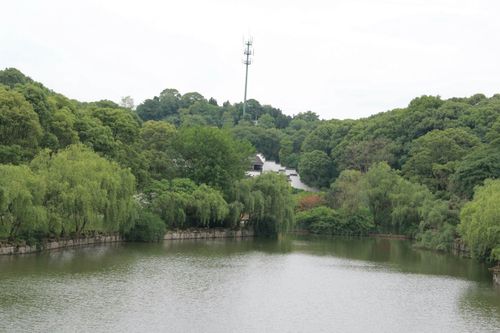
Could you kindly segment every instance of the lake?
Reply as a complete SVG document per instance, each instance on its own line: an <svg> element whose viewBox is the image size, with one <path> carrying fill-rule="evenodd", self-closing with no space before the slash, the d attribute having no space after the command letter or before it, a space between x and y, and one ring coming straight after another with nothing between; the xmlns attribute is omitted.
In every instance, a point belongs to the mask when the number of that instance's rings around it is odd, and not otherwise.
<svg viewBox="0 0 500 333"><path fill-rule="evenodd" d="M500 291L493 286L487 267L472 260L413 249L409 241L367 238L356 239L303 236L288 236L277 240L255 239L223 240L171 241L158 244L120 244L71 249L31 255L0 257L0 332L290 332L500 332Z"/></svg>

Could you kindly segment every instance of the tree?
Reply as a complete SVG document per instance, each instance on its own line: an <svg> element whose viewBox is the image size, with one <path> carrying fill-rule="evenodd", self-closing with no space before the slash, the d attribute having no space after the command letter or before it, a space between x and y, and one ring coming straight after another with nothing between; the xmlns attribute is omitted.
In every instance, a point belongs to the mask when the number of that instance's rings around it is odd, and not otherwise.
<svg viewBox="0 0 500 333"><path fill-rule="evenodd" d="M363 185L363 174L357 170L343 170L333 184L332 182L327 198L328 205L335 209L342 209L348 212L353 213L361 209L368 208L368 201Z"/></svg>
<svg viewBox="0 0 500 333"><path fill-rule="evenodd" d="M181 128L176 136L175 145L184 162L181 168L184 176L193 180L198 184L206 184L221 190L228 189L231 183L243 177L249 165L249 158L252 153L251 145L235 139L229 132L215 128L209 127L191 127L189 128Z"/></svg>
<svg viewBox="0 0 500 333"><path fill-rule="evenodd" d="M17 84L23 84L32 83L33 81L32 79L26 76L18 70L14 68L7 68L5 69L0 71L0 84L3 84L11 88L12 88Z"/></svg>
<svg viewBox="0 0 500 333"><path fill-rule="evenodd" d="M93 117L89 112L80 112L77 116L75 122L74 127L78 134L81 143L85 144L95 152L100 153L111 158L116 157L117 144L113 136L113 133L110 127L103 125L100 119Z"/></svg>
<svg viewBox="0 0 500 333"><path fill-rule="evenodd" d="M304 211L297 214L296 219L296 223L302 228L309 230L313 233L321 234L342 235L365 235L373 229L373 223L371 217L366 213L362 215L360 214L354 215L350 214L346 214L342 211L337 211L328 207L320 206L307 211Z"/></svg>
<svg viewBox="0 0 500 333"><path fill-rule="evenodd" d="M140 123L132 111L120 108L96 108L92 110L92 115L100 120L104 126L108 126L111 130L115 139L127 144L133 144L139 137Z"/></svg>
<svg viewBox="0 0 500 333"><path fill-rule="evenodd" d="M332 178L335 174L335 172L332 161L328 155L322 151L316 150L311 152L303 153L300 159L298 166L298 170L300 174L301 180L305 183L311 186L320 187L325 187L329 185Z"/></svg>
<svg viewBox="0 0 500 333"><path fill-rule="evenodd" d="M473 255L477 258L493 261L494 260L500 260L500 207L498 204L500 201L500 180L486 180L483 186L476 188L473 200L465 205L462 210L460 217L460 222L458 229L463 239L470 248Z"/></svg>
<svg viewBox="0 0 500 333"><path fill-rule="evenodd" d="M32 106L34 110L38 115L40 124L44 130L47 130L51 121L52 115L54 111L50 104L49 95L46 90L35 84L31 83L20 85L16 85L15 90L21 93L24 97Z"/></svg>
<svg viewBox="0 0 500 333"><path fill-rule="evenodd" d="M240 124L232 129L234 136L240 139L245 140L249 142L255 147L258 152L263 154L266 159L270 160L279 161L279 156L281 135L281 131L273 128L267 129L261 127L250 125L242 125Z"/></svg>
<svg viewBox="0 0 500 333"><path fill-rule="evenodd" d="M311 111L307 111L305 112L301 112L294 116L293 118L294 120L298 119L303 120L307 122L315 122L319 121L319 116L315 113Z"/></svg>
<svg viewBox="0 0 500 333"><path fill-rule="evenodd" d="M136 111L137 115L144 121L151 120L161 120L166 116L166 112L162 109L162 105L158 97L154 97L153 99L147 99L141 104L137 106Z"/></svg>
<svg viewBox="0 0 500 333"><path fill-rule="evenodd" d="M132 110L135 108L134 99L130 96L124 96L126 97L122 97L119 104L121 107Z"/></svg>
<svg viewBox="0 0 500 333"><path fill-rule="evenodd" d="M394 145L392 141L384 138L375 138L377 139L358 141L354 141L350 143L344 148L334 154L338 170L352 169L359 170L365 173L373 163L380 162L387 162L390 164L394 164L395 158L393 152L395 149Z"/></svg>
<svg viewBox="0 0 500 333"><path fill-rule="evenodd" d="M24 98L20 93L10 90L0 86L0 142L4 145L16 145L33 150L37 148L42 135L42 129L37 115L30 104Z"/></svg>
<svg viewBox="0 0 500 333"><path fill-rule="evenodd" d="M51 133L56 137L57 141L57 147L52 148L62 148L67 146L71 144L78 143L79 139L78 133L74 129L76 118L74 114L70 110L66 108L61 108L54 112L51 118L49 128Z"/></svg>
<svg viewBox="0 0 500 333"><path fill-rule="evenodd" d="M276 235L282 231L287 231L294 223L294 203L291 194L291 187L285 176L274 173L265 173L255 178L250 191L254 193L255 203L257 207L262 206L262 211L258 214L252 214L251 221L257 234L270 235Z"/></svg>
<svg viewBox="0 0 500 333"><path fill-rule="evenodd" d="M267 114L263 114L258 120L258 126L265 128L275 128L274 118L271 115Z"/></svg>
<svg viewBox="0 0 500 333"><path fill-rule="evenodd" d="M172 149L173 142L175 138L176 132L176 128L171 124L167 122L161 121L148 121L143 124L140 130L140 134L143 144L144 149L160 151L167 151Z"/></svg>
<svg viewBox="0 0 500 333"><path fill-rule="evenodd" d="M332 151L340 142L345 136L348 132L351 126L351 123L347 121L332 120L320 125L313 130L305 139L302 145L302 149L304 152L308 152L316 150L324 151L327 155L330 155Z"/></svg>
<svg viewBox="0 0 500 333"><path fill-rule="evenodd" d="M223 123L223 109L217 106L213 105L209 103L204 100L198 100L200 101L195 101L186 108L180 109L179 112L181 119L182 126L196 126L196 122L199 125L208 125L213 126L222 127Z"/></svg>
<svg viewBox="0 0 500 333"><path fill-rule="evenodd" d="M163 220L156 214L146 209L141 209L133 227L125 233L125 237L128 241L151 242L158 242L162 240L165 234L166 226Z"/></svg>
<svg viewBox="0 0 500 333"><path fill-rule="evenodd" d="M123 169L117 165L99 156L83 145L72 145L57 154L52 154L47 151L42 152L32 161L31 165L35 172L41 175L47 184L47 192L44 201L54 225L54 232L60 232L64 234L72 233L79 235L86 230L113 232L129 228L133 219L135 208L133 197L135 190L135 179L129 170Z"/></svg>
<svg viewBox="0 0 500 333"><path fill-rule="evenodd" d="M454 172L456 164L455 161L460 161L467 153L480 144L479 139L467 130L459 128L451 128L453 129L439 130L432 131L414 141L409 154L409 158L403 166L402 170L405 175L410 179L424 184L434 191L443 191L448 189L449 183L449 176Z"/></svg>
<svg viewBox="0 0 500 333"><path fill-rule="evenodd" d="M368 200L368 204L379 232L383 232L400 233L411 236L415 236L418 232L423 232L428 228L440 228L450 217L447 213L443 214L442 209L446 209L446 202L436 199L434 195L424 185L412 183L399 175L396 171L391 169L387 164L382 162L374 164L365 175L363 181L364 191Z"/></svg>
<svg viewBox="0 0 500 333"><path fill-rule="evenodd" d="M141 104L137 106L136 111L137 115L144 121L151 120L159 120L176 115L178 110L180 106L180 102L181 94L175 89L164 89L160 94L160 96L156 96L151 99L147 99Z"/></svg>
<svg viewBox="0 0 500 333"><path fill-rule="evenodd" d="M463 198L469 199L473 197L474 187L482 185L484 180L490 178L500 178L500 145L497 144L493 145L483 145L478 147L468 154L463 159L458 165L454 173L451 177L451 190L456 194Z"/></svg>
<svg viewBox="0 0 500 333"><path fill-rule="evenodd" d="M207 102L207 101L204 97L204 96L197 92L188 92L180 97L180 107L184 108L188 108L192 105L198 102Z"/></svg>
<svg viewBox="0 0 500 333"><path fill-rule="evenodd" d="M297 198L296 209L298 211L302 211L309 210L311 209L325 204L325 201L322 195L316 193L304 192L300 194L301 195Z"/></svg>
<svg viewBox="0 0 500 333"><path fill-rule="evenodd" d="M149 203L149 208L158 213L168 226L173 227L209 227L222 226L225 219L229 212L229 207L219 191L204 184L198 186L191 179L182 179L178 178L171 180L154 181L150 187L146 189Z"/></svg>
<svg viewBox="0 0 500 333"><path fill-rule="evenodd" d="M391 193L398 184L398 178L396 173L385 163L377 163L372 166L364 178L364 182L365 192L367 196L370 210L373 215L375 224L378 226L380 231L393 231L391 217L392 210L393 208L390 195Z"/></svg>
<svg viewBox="0 0 500 333"><path fill-rule="evenodd" d="M45 234L48 230L48 224L47 211L44 205L44 198L46 190L45 181L35 174L26 166L0 165L0 238L8 237L13 240L22 235L29 238L39 233Z"/></svg>

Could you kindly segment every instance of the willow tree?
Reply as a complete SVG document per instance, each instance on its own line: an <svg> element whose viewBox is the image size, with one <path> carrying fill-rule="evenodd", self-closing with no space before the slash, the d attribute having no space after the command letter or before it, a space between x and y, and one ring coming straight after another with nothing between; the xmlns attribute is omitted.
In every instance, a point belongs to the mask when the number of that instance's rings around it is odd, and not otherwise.
<svg viewBox="0 0 500 333"><path fill-rule="evenodd" d="M159 215L169 227L207 227L222 226L229 212L229 206L219 191L204 184L198 186L191 179L185 179L179 178L171 180L153 181L152 185L146 190L148 201L148 208Z"/></svg>
<svg viewBox="0 0 500 333"><path fill-rule="evenodd" d="M460 222L458 229L460 234L472 251L472 253L475 257L488 260L500 260L500 207L498 204L500 201L500 180L486 180L484 186L476 188L473 200L465 205L461 211Z"/></svg>
<svg viewBox="0 0 500 333"><path fill-rule="evenodd" d="M253 214L251 220L256 232L260 234L275 235L282 231L288 230L294 224L294 200L292 196L292 189L285 176L274 173L267 173L255 178L252 187L252 192L254 197L255 211L257 211L262 204L262 210L260 214Z"/></svg>
<svg viewBox="0 0 500 333"><path fill-rule="evenodd" d="M45 199L47 207L54 219L59 219L62 233L72 233L79 234L86 230L112 232L128 227L134 212L134 206L133 195L135 191L135 179L128 169L122 169L118 165L99 156L83 145L71 145L66 149L54 155L47 151L42 152L32 162L32 168L46 179L47 185L47 194Z"/></svg>
<svg viewBox="0 0 500 333"><path fill-rule="evenodd" d="M26 166L0 165L0 238L6 238L15 239L21 235L29 237L33 236L34 234L47 232L48 226L47 211L43 205L43 201L46 189L45 184L41 178L36 175Z"/></svg>

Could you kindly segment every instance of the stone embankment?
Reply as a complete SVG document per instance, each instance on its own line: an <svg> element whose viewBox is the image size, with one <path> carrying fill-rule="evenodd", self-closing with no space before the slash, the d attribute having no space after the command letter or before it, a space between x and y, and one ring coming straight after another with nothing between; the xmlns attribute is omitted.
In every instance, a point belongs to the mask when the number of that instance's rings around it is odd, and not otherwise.
<svg viewBox="0 0 500 333"><path fill-rule="evenodd" d="M0 255L4 255L25 254L51 250L81 246L94 245L126 241L119 235L98 235L94 236L76 239L49 240L36 245L15 244L0 244ZM190 229L188 230L168 230L164 237L164 240L202 239L225 238L236 238L253 237L254 233L253 230L247 229L240 230L220 229Z"/></svg>
<svg viewBox="0 0 500 333"><path fill-rule="evenodd" d="M11 245L13 244L0 245L0 255L25 254L43 251L46 250L53 250L57 249L91 245L109 243L119 242L124 241L122 237L118 235L99 235L95 236L76 239L72 239L52 240L48 241L35 245Z"/></svg>
<svg viewBox="0 0 500 333"><path fill-rule="evenodd" d="M168 230L164 237L164 240L171 240L194 239L202 239L225 238L236 238L253 237L254 235L253 230L247 229L238 230L222 229L193 229L191 230Z"/></svg>

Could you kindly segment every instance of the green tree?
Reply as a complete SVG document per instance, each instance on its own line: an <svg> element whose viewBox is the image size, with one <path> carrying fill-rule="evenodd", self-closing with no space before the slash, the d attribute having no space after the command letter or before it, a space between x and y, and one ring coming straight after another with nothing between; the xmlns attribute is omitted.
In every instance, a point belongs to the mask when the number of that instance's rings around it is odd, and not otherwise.
<svg viewBox="0 0 500 333"><path fill-rule="evenodd" d="M120 106L127 109L133 110L135 106L135 104L133 98L130 96L125 96L121 98L120 102Z"/></svg>
<svg viewBox="0 0 500 333"><path fill-rule="evenodd" d="M20 85L16 85L15 90L21 93L24 97L32 106L34 110L38 115L40 123L43 129L47 130L51 121L53 110L50 104L49 99L49 95L46 90L38 85L31 83Z"/></svg>
<svg viewBox="0 0 500 333"><path fill-rule="evenodd" d="M265 128L275 128L274 118L271 115L267 114L263 114L258 120L258 126Z"/></svg>
<svg viewBox="0 0 500 333"><path fill-rule="evenodd" d="M11 88L18 84L26 84L31 83L34 81L32 79L26 76L18 70L14 68L7 68L5 69L0 71L0 84L3 84Z"/></svg>
<svg viewBox="0 0 500 333"><path fill-rule="evenodd" d="M24 236L28 238L32 237L40 233L46 233L48 230L48 221L46 208L44 205L44 198L46 190L45 181L35 174L26 166L0 165L0 238L9 238L13 240L20 236Z"/></svg>
<svg viewBox="0 0 500 333"><path fill-rule="evenodd" d="M366 194L363 185L363 175L360 171L354 170L343 170L333 184L332 183L327 196L328 205L335 209L342 209L353 214L361 209L368 209L368 204Z"/></svg>
<svg viewBox="0 0 500 333"><path fill-rule="evenodd" d="M334 159L339 170L352 169L359 170L365 173L373 163L380 162L386 162L394 165L395 159L393 152L395 150L395 146L393 142L387 139L381 138L377 138L372 140L354 141L348 144L341 150L331 155L336 155Z"/></svg>
<svg viewBox="0 0 500 333"><path fill-rule="evenodd" d="M468 154L458 165L454 173L451 177L451 190L459 196L468 199L472 198L473 192L475 186L482 185L484 180L490 178L500 178L500 144L481 145Z"/></svg>
<svg viewBox="0 0 500 333"><path fill-rule="evenodd" d="M252 149L250 145L244 142L237 140L228 132L216 128L206 127L181 128L176 137L175 146L184 161L181 167L183 175L189 178L200 184L206 184L222 190L228 189L231 183L243 177L249 165L249 158L252 153Z"/></svg>
<svg viewBox="0 0 500 333"><path fill-rule="evenodd" d="M133 197L135 190L135 179L129 170L123 169L117 165L99 156L83 145L72 145L55 155L45 151L38 155L31 163L33 169L45 179L47 186L47 193L44 201L50 213L51 219L60 223L60 227L54 226L55 232L80 234L86 230L111 232L129 228L133 218L135 209Z"/></svg>
<svg viewBox="0 0 500 333"><path fill-rule="evenodd" d="M348 214L344 211L338 211L324 206L320 206L307 211L304 211L297 214L296 219L296 223L303 228L309 230L314 233L320 234L343 235L367 235L373 228L373 223L371 217L368 212L358 212L354 214Z"/></svg>
<svg viewBox="0 0 500 333"><path fill-rule="evenodd" d="M111 158L115 156L118 146L113 136L113 133L109 127L102 124L102 122L97 118L86 112L80 112L76 118L74 126L78 134L81 143L83 143L94 151L102 154Z"/></svg>
<svg viewBox="0 0 500 333"><path fill-rule="evenodd" d="M162 240L165 234L166 228L164 221L156 214L145 209L141 209L133 227L125 233L125 238L130 241L149 242L158 242Z"/></svg>
<svg viewBox="0 0 500 333"><path fill-rule="evenodd" d="M79 143L79 137L77 132L74 128L76 120L75 116L70 110L66 108L62 108L54 112L51 118L50 125L49 124L50 131L57 139L58 144L56 148L62 148L75 143Z"/></svg>
<svg viewBox="0 0 500 333"><path fill-rule="evenodd" d="M485 180L484 186L476 188L473 200L465 205L462 210L458 230L475 257L488 260L500 260L500 207L498 204L500 201L500 180Z"/></svg>
<svg viewBox="0 0 500 333"><path fill-rule="evenodd" d="M198 186L191 179L182 179L178 178L171 180L154 181L150 187L146 190L150 207L153 211L158 213L168 226L177 228L182 227L209 227L222 226L229 212L229 207L220 192L204 184Z"/></svg>
<svg viewBox="0 0 500 333"><path fill-rule="evenodd" d="M378 163L373 165L365 175L363 180L364 191L368 199L368 204L373 216L375 224L380 232L400 233L412 236L429 228L439 228L447 221L452 218L452 212L448 214L446 202L436 199L434 195L424 185L412 183L399 175L397 171L393 170L385 163Z"/></svg>
<svg viewBox="0 0 500 333"><path fill-rule="evenodd" d="M4 145L17 145L32 150L36 149L42 136L42 129L39 121L38 116L31 106L20 93L5 88L0 85L0 142Z"/></svg>
<svg viewBox="0 0 500 333"><path fill-rule="evenodd" d="M267 160L279 161L280 142L282 133L278 130L273 128L267 129L261 127L250 125L242 125L240 124L232 129L234 136L242 140L246 140L252 144L258 152L263 154Z"/></svg>
<svg viewBox="0 0 500 333"><path fill-rule="evenodd" d="M328 155L322 151L316 150L311 152L303 153L300 159L298 166L298 170L300 174L301 178L303 182L311 186L320 187L325 187L329 185L332 178L335 174L335 170L332 161Z"/></svg>
<svg viewBox="0 0 500 333"><path fill-rule="evenodd" d="M449 183L449 177L455 170L456 165L455 161L460 161L467 153L480 144L479 139L468 131L464 129L456 128L442 130L437 130L430 132L414 141L409 154L409 158L402 168L404 174L410 179L424 184L434 191L444 191L448 189Z"/></svg>
<svg viewBox="0 0 500 333"><path fill-rule="evenodd" d="M132 111L120 108L97 108L92 110L92 115L100 120L104 126L108 126L111 130L115 139L127 144L135 143L139 136L140 125L139 121L133 113Z"/></svg>
<svg viewBox="0 0 500 333"><path fill-rule="evenodd" d="M333 149L338 145L348 132L351 126L351 122L347 121L332 120L324 123L316 127L305 139L302 145L302 150L305 152L310 152L316 150L322 151L328 155L330 155Z"/></svg>
<svg viewBox="0 0 500 333"><path fill-rule="evenodd" d="M266 235L276 235L280 232L289 230L294 223L294 203L291 192L291 187L285 176L274 173L264 173L254 179L251 189L255 206L260 206L263 208L260 214L253 214L250 221L253 225L256 233ZM254 212L259 210L254 208Z"/></svg>
<svg viewBox="0 0 500 333"><path fill-rule="evenodd" d="M145 156L148 162L149 167L148 171L151 177L158 180L165 178L170 179L174 178L178 172L178 168L175 162L178 156L177 152L175 150L174 144L176 133L176 128L170 123L163 121L148 121L143 124L140 131L140 135L143 143L142 148Z"/></svg>
<svg viewBox="0 0 500 333"><path fill-rule="evenodd" d="M188 108L192 105L196 103L203 102L207 102L207 101L204 97L204 96L197 92L189 92L187 93L186 93L180 97L180 101L179 103L181 108Z"/></svg>

